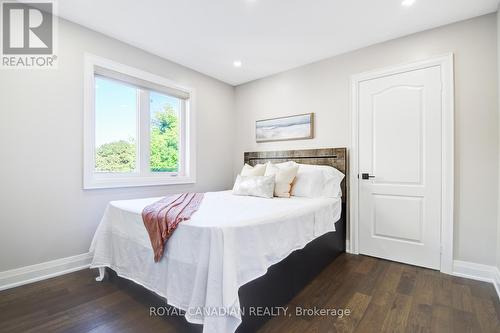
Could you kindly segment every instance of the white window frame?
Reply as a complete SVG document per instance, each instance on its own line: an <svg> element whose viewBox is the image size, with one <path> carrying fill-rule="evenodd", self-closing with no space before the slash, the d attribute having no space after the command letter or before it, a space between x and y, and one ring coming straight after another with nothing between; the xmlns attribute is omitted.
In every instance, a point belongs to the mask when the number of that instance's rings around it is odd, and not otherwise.
<svg viewBox="0 0 500 333"><path fill-rule="evenodd" d="M147 186L182 184L191 184L196 182L196 156L195 117L195 93L193 89L179 85L166 78L94 55L86 53L84 57L84 132L83 189L90 189ZM153 172L149 171L149 139L149 111L138 115L137 135L138 141L137 172L129 173L103 173L95 171L95 78L96 68L101 68L131 77L175 91L187 94L189 98L182 100L181 106L185 109L181 112L180 127L180 147L179 172L175 173ZM138 102L144 102L144 98L138 98ZM146 109L149 110L149 102Z"/></svg>

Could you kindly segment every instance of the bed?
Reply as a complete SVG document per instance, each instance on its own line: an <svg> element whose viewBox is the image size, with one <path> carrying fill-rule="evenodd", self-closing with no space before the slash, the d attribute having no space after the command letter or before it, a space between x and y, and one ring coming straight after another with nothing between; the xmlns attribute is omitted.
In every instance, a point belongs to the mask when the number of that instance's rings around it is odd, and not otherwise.
<svg viewBox="0 0 500 333"><path fill-rule="evenodd" d="M157 264L153 261L151 244L143 224L141 213L143 208L161 198L150 198L110 202L92 242L91 249L93 256L91 268L100 268L99 281L103 279L105 268L148 289L163 298L169 305L184 311L186 326L195 331L214 332L255 331L269 317L247 315L248 310L253 307L284 305L316 275L337 256L345 250L345 221L344 217L347 189L345 180L342 185L343 196L339 198L276 198L270 199L236 196L229 191L211 192L206 193L201 205L191 219L180 224L167 243L164 257ZM274 162L293 161L304 164L331 165L346 174L346 148L331 148L326 149L244 153L244 161L250 165L270 161Z"/></svg>

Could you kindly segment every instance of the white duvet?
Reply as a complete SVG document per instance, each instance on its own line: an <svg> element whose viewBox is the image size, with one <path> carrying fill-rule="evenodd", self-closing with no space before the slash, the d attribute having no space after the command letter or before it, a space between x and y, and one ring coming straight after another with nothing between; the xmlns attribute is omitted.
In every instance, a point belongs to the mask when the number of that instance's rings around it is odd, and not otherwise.
<svg viewBox="0 0 500 333"><path fill-rule="evenodd" d="M342 200L330 198L279 198L267 199L232 195L230 191L206 193L199 210L188 221L182 222L167 243L164 255L160 262L154 263L152 249L147 232L143 224L141 213L144 207L161 198L151 198L110 202L95 235L90 249L93 253L92 268L105 266L113 269L119 275L137 283L165 298L170 305L186 311L186 319L190 322L204 325L203 332L234 332L241 322L238 292L239 287L265 274L269 267L283 259L296 249L300 249L314 239L330 231L335 231L334 222L340 218Z"/></svg>

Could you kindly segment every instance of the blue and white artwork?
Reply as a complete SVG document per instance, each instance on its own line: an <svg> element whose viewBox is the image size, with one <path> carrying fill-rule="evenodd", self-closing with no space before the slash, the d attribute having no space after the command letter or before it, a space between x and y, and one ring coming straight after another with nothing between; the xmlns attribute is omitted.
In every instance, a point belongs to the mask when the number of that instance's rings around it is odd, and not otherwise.
<svg viewBox="0 0 500 333"><path fill-rule="evenodd" d="M313 138L313 113L306 114L256 121L256 141L259 142L273 141L290 140L309 139Z"/></svg>

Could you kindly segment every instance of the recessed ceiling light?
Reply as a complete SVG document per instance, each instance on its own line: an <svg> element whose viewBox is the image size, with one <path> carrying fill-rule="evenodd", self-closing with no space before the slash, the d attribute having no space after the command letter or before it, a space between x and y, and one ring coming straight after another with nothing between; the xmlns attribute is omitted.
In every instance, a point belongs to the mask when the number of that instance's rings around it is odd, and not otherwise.
<svg viewBox="0 0 500 333"><path fill-rule="evenodd" d="M413 5L416 1L417 0L403 0L401 4L403 6L404 6L408 7Z"/></svg>
<svg viewBox="0 0 500 333"><path fill-rule="evenodd" d="M238 68L242 66L242 61L238 60L236 60L233 62L233 66Z"/></svg>

